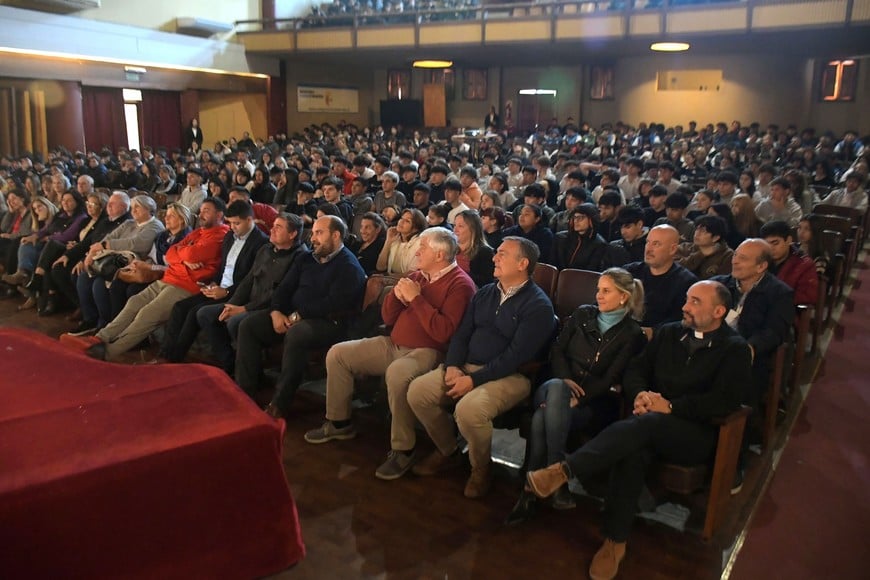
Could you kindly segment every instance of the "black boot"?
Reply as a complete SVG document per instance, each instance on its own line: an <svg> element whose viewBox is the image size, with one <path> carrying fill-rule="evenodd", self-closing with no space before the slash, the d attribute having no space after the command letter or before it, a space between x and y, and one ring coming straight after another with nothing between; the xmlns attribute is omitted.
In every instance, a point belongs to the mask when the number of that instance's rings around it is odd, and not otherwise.
<svg viewBox="0 0 870 580"><path fill-rule="evenodd" d="M530 519L535 514L537 507L537 498L533 493L524 489L521 494L516 504L510 513L506 518L504 524L510 526L517 525Z"/></svg>
<svg viewBox="0 0 870 580"><path fill-rule="evenodd" d="M28 290L32 292L36 292L42 289L43 279L43 275L34 273L24 287Z"/></svg>

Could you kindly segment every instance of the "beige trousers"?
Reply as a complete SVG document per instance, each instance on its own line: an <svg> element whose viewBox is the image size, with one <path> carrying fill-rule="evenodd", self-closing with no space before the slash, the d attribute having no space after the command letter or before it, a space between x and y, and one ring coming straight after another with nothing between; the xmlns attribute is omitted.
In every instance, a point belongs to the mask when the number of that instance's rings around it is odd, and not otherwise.
<svg viewBox="0 0 870 580"><path fill-rule="evenodd" d="M388 396L388 403L392 414L391 429L391 449L399 451L406 451L414 448L416 441L414 414L408 405L407 394L409 385L413 379L433 368L444 357L437 350L429 348L414 349L396 346L389 337L375 337L339 343L330 348L326 357L327 385L326 418L335 421L348 420L351 416L351 407L355 375L379 376L384 374Z"/></svg>
<svg viewBox="0 0 870 580"><path fill-rule="evenodd" d="M452 420L448 410L455 402L444 394L449 390L444 383L445 366L440 364L436 369L413 380L408 390L408 403L441 453L449 456L457 447L453 420L468 444L470 462L473 468L484 467L491 461L492 419L517 405L529 396L531 387L528 378L518 373L477 386L455 403ZM481 365L463 365L462 370L468 374L478 370Z"/></svg>

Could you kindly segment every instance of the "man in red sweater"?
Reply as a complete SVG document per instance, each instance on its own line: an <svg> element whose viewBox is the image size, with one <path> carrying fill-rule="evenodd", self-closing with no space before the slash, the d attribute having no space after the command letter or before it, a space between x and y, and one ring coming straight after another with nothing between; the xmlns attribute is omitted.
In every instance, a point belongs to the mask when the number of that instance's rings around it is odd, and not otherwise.
<svg viewBox="0 0 870 580"><path fill-rule="evenodd" d="M164 258L167 268L161 280L156 281L131 298L115 319L94 336L80 337L65 334L60 337L61 342L75 348L86 349L87 355L104 360L112 360L138 344L158 327L167 321L176 302L200 292L199 282L211 281L217 276L220 263L222 242L230 227L223 223L225 204L220 198L208 197L202 202L199 212L200 227L186 236L181 242L170 247Z"/></svg>
<svg viewBox="0 0 870 580"><path fill-rule="evenodd" d="M793 241L791 229L785 221L772 221L763 225L760 231L760 236L770 245L773 264L770 269L780 280L794 290L794 305L815 305L818 297L818 276L814 261L808 257L798 252L793 246Z"/></svg>
<svg viewBox="0 0 870 580"><path fill-rule="evenodd" d="M415 459L415 417L406 400L408 386L413 379L429 371L442 361L450 339L459 325L475 290L474 283L455 261L458 245L454 234L445 228L435 227L423 231L418 252L419 270L400 280L384 300L382 314L385 324L393 327L389 337L382 336L340 343L331 348L326 356L327 379L326 420L322 426L305 434L305 440L314 444L353 438L356 434L351 418L351 405L355 374L385 375L389 406L392 414L391 433L391 449L386 460L375 472L376 477L387 480L398 479L411 468Z"/></svg>
<svg viewBox="0 0 870 580"><path fill-rule="evenodd" d="M231 189L229 193L229 202L230 204L238 200L241 200L253 206L254 222L257 227L265 233L270 235L275 220L278 216L278 212L273 206L266 204L252 201L250 193L245 187L237 186Z"/></svg>

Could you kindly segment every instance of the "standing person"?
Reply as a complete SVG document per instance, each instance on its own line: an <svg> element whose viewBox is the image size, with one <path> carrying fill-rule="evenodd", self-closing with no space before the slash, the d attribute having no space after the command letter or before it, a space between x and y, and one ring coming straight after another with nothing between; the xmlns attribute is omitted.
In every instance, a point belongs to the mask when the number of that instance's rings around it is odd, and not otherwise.
<svg viewBox="0 0 870 580"><path fill-rule="evenodd" d="M196 150L202 150L203 134L200 128L198 119L194 117L191 120L187 128L185 128L183 135L183 143L184 151L188 151L192 149L195 142L196 146Z"/></svg>
<svg viewBox="0 0 870 580"><path fill-rule="evenodd" d="M391 449L386 460L375 472L376 477L386 480L397 479L406 473L414 463L416 439L414 426L415 418L408 404L407 395L409 385L413 379L429 371L441 360L475 290L473 282L455 261L458 245L455 236L447 229L435 227L422 232L419 253L419 270L400 280L384 300L382 311L384 322L393 329L389 335L339 343L332 347L327 355L327 399L326 420L321 427L305 433L305 441L316 444L353 438L356 434L351 418L351 403L355 374L378 375L384 374L391 414Z"/></svg>
<svg viewBox="0 0 870 580"><path fill-rule="evenodd" d="M621 383L623 374L632 358L642 350L647 341L638 323L643 317L643 285L620 267L604 271L598 281L595 305L583 305L576 309L563 327L550 352L552 378L539 387L534 396L535 408L528 444L528 470L535 471L564 459L569 434L580 430L593 436L619 418L619 401L608 395L611 386ZM505 523L513 524L526 520L533 515L536 502L534 494L524 491ZM555 493L553 504L557 509L569 509L575 505L567 486L563 485Z"/></svg>
<svg viewBox="0 0 870 580"><path fill-rule="evenodd" d="M615 577L626 550L627 542L645 481L649 460L656 458L688 465L707 461L715 450L718 429L710 419L727 415L740 406L740 386L750 381L750 352L744 340L723 321L731 305L730 295L720 283L702 280L691 287L683 307L682 321L663 325L640 355L631 363L623 379L623 390L634 405L632 416L612 424L590 441L559 462L527 474L526 490L541 498L551 496L573 477L583 480L597 473L610 473L602 533L604 542L592 560L589 571L591 578L611 579Z"/></svg>
<svg viewBox="0 0 870 580"><path fill-rule="evenodd" d="M518 404L530 394L530 381L517 371L521 365L536 358L551 339L555 324L553 307L548 297L531 279L539 254L537 246L526 238L506 237L494 257L496 283L485 286L476 293L450 343L444 364L412 381L407 396L408 403L436 446L436 450L412 469L419 476L434 475L457 465L460 455L455 434L456 427L468 443L472 472L466 484L464 494L467 498L480 498L489 492L492 478L491 457L492 419ZM451 414L446 407L454 403L455 411Z"/></svg>

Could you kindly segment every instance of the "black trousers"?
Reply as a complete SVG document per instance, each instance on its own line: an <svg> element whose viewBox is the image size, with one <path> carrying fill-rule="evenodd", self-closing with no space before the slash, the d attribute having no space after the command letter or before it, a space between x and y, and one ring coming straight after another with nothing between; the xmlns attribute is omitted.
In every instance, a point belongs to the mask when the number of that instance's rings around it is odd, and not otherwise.
<svg viewBox="0 0 870 580"><path fill-rule="evenodd" d="M594 474L609 471L609 487L606 499L602 531L605 537L617 542L627 541L637 509L638 500L644 487L647 469L654 459L659 459L672 463L690 465L708 461L714 453L718 435L718 429L710 423L702 423L660 413L648 413L640 416L635 416L613 423L593 439L567 457L566 461L572 474L580 480Z"/></svg>
<svg viewBox="0 0 870 580"><path fill-rule="evenodd" d="M179 301L173 306L170 318L165 327L165 337L160 352L161 356L172 362L182 362L199 334L200 328L197 316L199 309L207 305L216 304L220 302L207 297L202 294L196 294L188 298Z"/></svg>
<svg viewBox="0 0 870 580"><path fill-rule="evenodd" d="M272 402L282 413L286 413L302 380L307 361L309 350L328 347L346 338L346 325L326 319L304 319L289 328L285 334L279 334L274 331L269 309L253 313L240 323L238 334L235 370L235 378L240 387L252 397L259 389L261 376L263 351L276 344L283 342L282 366L276 385L276 392Z"/></svg>
<svg viewBox="0 0 870 580"><path fill-rule="evenodd" d="M20 243L20 239L17 238L13 239L0 238L0 263L4 266L7 273L13 274L17 271L18 259L18 250Z"/></svg>

